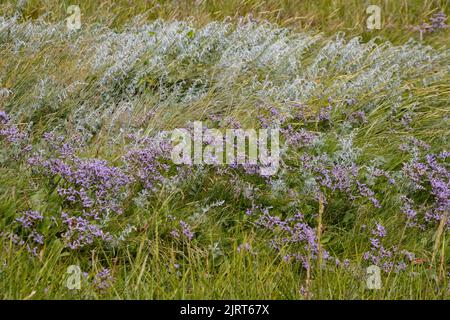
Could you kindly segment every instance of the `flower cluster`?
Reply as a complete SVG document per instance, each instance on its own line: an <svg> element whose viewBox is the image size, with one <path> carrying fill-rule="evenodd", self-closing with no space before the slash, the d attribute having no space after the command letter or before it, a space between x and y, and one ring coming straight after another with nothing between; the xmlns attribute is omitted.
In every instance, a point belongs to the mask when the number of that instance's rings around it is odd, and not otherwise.
<svg viewBox="0 0 450 320"><path fill-rule="evenodd" d="M94 282L93 283L95 288L101 292L105 292L106 291L110 288L112 284L114 279L112 275L111 270L106 268L104 268L96 274L94 278Z"/></svg>
<svg viewBox="0 0 450 320"><path fill-rule="evenodd" d="M66 213L64 211L61 215L62 223L66 226L67 230L62 236L65 241L68 248L75 250L93 244L95 240L110 241L111 237L109 233L103 231L100 226L94 224L87 219L81 216L70 216Z"/></svg>
<svg viewBox="0 0 450 320"><path fill-rule="evenodd" d="M447 18L446 14L442 11L439 12L434 14L433 15L430 19L430 23L423 22L417 29L421 32L424 33L430 33L445 29L449 27L445 22Z"/></svg>
<svg viewBox="0 0 450 320"><path fill-rule="evenodd" d="M340 34L326 39L321 36L294 32L271 24L250 22L234 25L224 22L210 23L197 28L192 22L158 20L129 26L119 31L97 28L68 35L63 26L0 18L1 38L7 45L1 50L7 59L17 53L26 60L45 46L69 47L74 49L71 57L84 78L65 84L62 79L72 79L78 76L59 77L45 72L63 70L58 65L38 74L42 81L34 81L30 90L15 90L21 82L11 84L16 101L24 104L24 109L12 103L13 115L0 110L0 156L12 154L26 156L30 177L31 190L41 189L47 203L45 217L51 221L48 234L44 231L44 214L34 211L20 213L14 224L13 242L37 256L39 247L57 237L69 248L82 254L95 246L116 247L135 230L142 230L138 222L129 220L153 207L153 197L161 199L171 192L170 201L180 194L183 200L202 191L212 189L211 198L223 193L228 207L231 199L244 208L252 206L240 217L229 217L232 223L257 220L257 236L269 234L271 247L287 261L295 261L309 271L317 261L329 261L330 255L319 242L318 229L302 214L285 214L293 208L309 213L317 204L326 206L323 233L342 215L380 207L381 193L385 178L401 195L402 205L392 208L404 212L409 226L425 227L426 223L440 222L449 211L449 188L448 152L432 154L428 145L414 138L401 148L413 154L413 160L403 164L403 183L396 183L398 172L386 171L375 165L362 163L373 154L353 146L353 135L357 137L358 147L364 148L371 144L360 141L372 133L379 133L381 120L363 126L389 108L408 111L416 93L431 84L442 84L447 78L449 52L410 42L400 46L374 40L348 39ZM173 165L170 158L171 143L166 132L143 137L139 133L168 128L199 117L207 118L220 128L243 128L248 125L279 130L282 135L280 169L274 177L262 176L257 165L239 164L211 169L207 166L190 167ZM371 230L369 251L364 254L364 259L383 268L386 272L403 270L414 255L386 245L387 231L380 223ZM210 218L210 205L186 220L174 217L168 226L172 240L180 246L196 238L193 244L201 246L203 222ZM106 290L112 282L112 271L103 268L95 277L94 283L99 290ZM433 15L431 24L423 27L425 33L447 28L445 13ZM401 113L401 122L410 130L414 129L416 112ZM227 247L216 242L211 248L214 256L223 255ZM76 101L67 101L76 90L89 93ZM238 252L252 252L251 244L244 242L237 247ZM54 125L55 130L38 138L40 128ZM213 136L203 133L205 145L213 145ZM41 117L48 105L56 116ZM348 266L350 261L334 258L336 265ZM210 153L204 157L211 163L218 159ZM354 211L359 201L370 204ZM284 214L273 214L271 205ZM0 96L10 95L9 91L0 90ZM215 224L228 229L221 219ZM194 112L196 106L204 106L208 107ZM383 205L393 200L386 196ZM28 124L14 123L15 118ZM385 128L396 130L390 123ZM10 162L22 166L24 162Z"/></svg>
<svg viewBox="0 0 450 320"><path fill-rule="evenodd" d="M183 238L188 240L192 240L194 236L194 231L193 233L192 228L189 224L182 220L180 220L179 223L179 228L175 229L170 232L171 236L177 239L179 239Z"/></svg>
<svg viewBox="0 0 450 320"><path fill-rule="evenodd" d="M0 155L3 153L12 155L16 159L27 154L27 153L31 151L31 146L28 142L28 134L12 122L10 116L4 111L0 110L0 145L4 143L6 144L6 148L0 149Z"/></svg>
<svg viewBox="0 0 450 320"><path fill-rule="evenodd" d="M23 238L16 234L13 234L11 240L16 244L20 246L26 245L27 251L36 257L37 255L38 246L44 244L44 236L40 233L39 233L37 228L39 223L44 219L43 215L38 211L29 210L22 213L16 220L20 225L22 229L22 233L27 236L25 237L29 240L24 242Z"/></svg>
<svg viewBox="0 0 450 320"><path fill-rule="evenodd" d="M240 244L237 248L237 252L252 252L252 245L251 247L250 243L247 242L245 243Z"/></svg>
<svg viewBox="0 0 450 320"><path fill-rule="evenodd" d="M143 185L145 189L151 190L155 190L158 185L162 184L165 180L163 173L168 171L169 167L166 160L170 159L171 141L164 132L162 134L151 137L140 138L136 136L129 136L135 141L135 145L130 149L124 157L124 161L126 166L126 171L128 175L133 177Z"/></svg>
<svg viewBox="0 0 450 320"><path fill-rule="evenodd" d="M300 156L300 161L307 184L309 189L316 194L317 200L324 190L328 190L331 192L339 191L347 194L351 199L355 199L357 195L362 198L368 199L376 207L380 207L379 201L375 196L375 192L368 186L359 180L360 168L353 162L347 162L335 163L327 154L323 154L316 156L305 153ZM326 201L326 197L322 196L322 200ZM358 191L356 196L354 190Z"/></svg>
<svg viewBox="0 0 450 320"><path fill-rule="evenodd" d="M29 210L22 213L22 215L15 220L21 224L23 228L28 229L29 229L35 226L35 224L43 219L43 217L41 213L37 211L33 211Z"/></svg>
<svg viewBox="0 0 450 320"><path fill-rule="evenodd" d="M106 160L91 158L81 158L75 155L78 148L71 143L67 142L65 138L47 132L43 137L47 151L42 151L33 155L27 161L33 171L51 180L56 186L57 193L63 201L63 212L60 217L67 230L63 233L69 248L76 249L93 243L94 239L109 240L110 236L102 230L110 218L111 214L121 214L123 210L123 202L127 195L127 190L133 179L117 167L109 165Z"/></svg>
<svg viewBox="0 0 450 320"><path fill-rule="evenodd" d="M409 183L410 183L413 193L428 192L432 195L433 202L426 204L424 218L426 223L430 223L440 221L450 210L450 172L448 160L450 157L450 152L442 152L439 154L427 154L422 158L416 157L403 165L403 173ZM411 224L415 225L418 221L417 211L413 206L413 200L403 195L403 211L407 216ZM450 225L447 221L447 227Z"/></svg>
<svg viewBox="0 0 450 320"><path fill-rule="evenodd" d="M414 254L404 250L399 251L397 247L385 248L383 245L383 239L387 236L387 232L384 226L378 223L371 229L371 233L370 242L371 246L370 251L365 252L363 255L364 260L368 261L373 264L378 266L387 273L394 271L396 272L405 271L407 267L407 264L411 263L414 259Z"/></svg>
<svg viewBox="0 0 450 320"><path fill-rule="evenodd" d="M0 124L2 125L6 125L10 120L10 118L6 112L2 110L0 110Z"/></svg>

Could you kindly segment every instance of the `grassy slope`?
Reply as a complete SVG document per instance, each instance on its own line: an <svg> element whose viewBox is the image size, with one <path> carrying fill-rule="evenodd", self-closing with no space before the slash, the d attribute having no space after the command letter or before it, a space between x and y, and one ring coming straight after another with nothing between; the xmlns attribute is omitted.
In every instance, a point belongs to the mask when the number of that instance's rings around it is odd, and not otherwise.
<svg viewBox="0 0 450 320"><path fill-rule="evenodd" d="M248 202L235 192L229 180L207 173L193 177L192 182L174 190L163 188L143 207L135 207L115 227L119 229L130 223L140 227L147 225L145 230L133 233L127 244L110 251L99 247L90 251L68 252L59 241L48 241L38 258L30 258L26 250L19 250L7 240L1 241L0 298L44 298L275 298L304 299L300 287L306 287L305 273L297 264L285 263L266 245L271 235L255 227L244 213ZM440 8L448 6L447 1L388 1L382 7L384 27L379 31L367 32L364 27L364 8L360 1L322 1L225 1L206 1L197 5L185 1L162 2L158 8L148 1L136 1L132 8L127 1L89 1L89 7L82 6L84 34L75 50L69 49L71 39L53 39L33 52L12 53L10 41L0 47L1 87L12 88L13 98L0 100L1 106L22 122L34 121L33 138L59 124L70 134L77 121L71 113L85 103L96 108L108 105L98 97L104 88L97 83L105 70L92 70L89 64L78 62L91 56L100 32L93 25L98 24L120 31L138 14L144 14L136 24L155 19L182 20L192 16L194 26L200 28L213 20L221 20L227 16L237 17L250 13L257 19L267 19L298 32L305 31L315 35L320 31L325 34L301 56L302 63L308 67L336 31L345 31L347 40L358 34L365 41L377 36L401 45L411 37L418 39L418 34L406 26L419 24ZM378 193L384 207L379 211L367 204L348 207L340 203L338 197L325 208L323 244L334 256L351 261L349 268L336 267L331 263L325 270L315 270L310 288L312 298L416 298L431 299L448 298L448 277L438 279L437 266L429 266L435 228L422 233L410 229L402 236L404 224L397 201L397 190L381 188ZM445 59L437 59L425 71L401 69L399 90L405 98L399 103L398 113L390 117L395 99L389 95L390 88L374 89L357 94L358 102L352 111L366 107L369 122L355 130L354 147L364 149L358 162L367 163L377 157L384 157L384 169L399 171L407 156L397 151L404 137L413 135L429 143L433 152L448 149L448 99L450 91ZM144 78L145 88L133 102L132 129L141 128L149 132L183 125L187 122L217 112L240 119L244 125L253 125L261 97L252 89L248 74L261 78L268 73L277 85L292 76L287 70L275 70L255 66L250 73L243 73L223 92L218 76L217 57L213 57L205 66L174 58L166 85L171 91L180 80L192 84L196 78L212 79L206 95L192 102L181 103L174 94L161 101L153 89L158 78ZM389 231L386 246L398 245L413 252L427 262L410 266L409 272L383 274L383 290L368 290L365 285L362 255L371 246L364 225L372 226L375 221L381 221ZM5 165L0 168L0 226L6 230L19 212L34 206L49 212L58 208L43 182L32 177L27 170L18 176L17 169ZM103 267L112 268L115 280L111 289L102 295L86 282L80 292L70 292L64 286L67 265L77 264L92 276ZM201 223L195 224L196 239L191 242L176 243L168 235L172 227L166 218L169 214L185 219L208 204L221 199L226 200L223 206L211 209ZM102 120L85 152L86 156L100 156L116 163L123 152L121 143L108 144L118 124ZM325 85L305 102L316 110L325 103L327 86L337 81L357 78L368 67L363 61L353 73L336 71L331 64L326 66L328 73L316 75L316 81ZM65 1L29 1L21 11L25 19L46 15L45 20L54 23L65 18ZM448 31L425 36L424 43L436 49L432 56L447 49ZM325 132L330 144L337 143L333 135L342 133L343 114L333 114L333 128L309 128ZM260 200L282 212L291 201L285 195L270 197ZM60 104L58 96L62 88L77 80L84 84ZM16 10L14 1L0 4L0 16L11 16ZM415 114L410 130L399 125L402 116L412 110ZM45 87L45 98L38 101L40 79L52 76L52 83ZM115 92L125 89L119 83L117 88L108 83L105 89L112 90L113 104L126 96ZM250 242L256 254L237 253L237 245ZM448 265L448 232L442 243L444 265ZM380 59L386 61L400 53L386 49ZM214 257L210 250L217 242L225 254ZM425 86L420 79L438 74L440 78ZM271 97L262 101L283 108L283 103ZM157 112L149 121L141 123L142 113ZM304 210L318 211L317 204L312 204ZM344 97L335 92L334 98L341 103ZM40 102L41 108L26 109ZM136 63L131 72L143 67ZM264 188L259 180L251 182Z"/></svg>

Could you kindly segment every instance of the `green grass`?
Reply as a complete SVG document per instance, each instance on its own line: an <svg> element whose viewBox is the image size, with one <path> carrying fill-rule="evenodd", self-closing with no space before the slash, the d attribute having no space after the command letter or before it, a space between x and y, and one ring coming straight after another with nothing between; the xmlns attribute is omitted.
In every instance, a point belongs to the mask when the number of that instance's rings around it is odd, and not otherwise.
<svg viewBox="0 0 450 320"><path fill-rule="evenodd" d="M221 51L199 62L189 57L180 57L173 47L164 57L164 70L151 70L138 77L139 71L149 67L146 62L158 53L156 47L144 52L124 75L118 75L104 84L99 81L114 61L95 70L89 62L100 44L99 35L110 30L121 33L161 18L167 22L191 19L192 39L209 23L230 17L231 29L236 28L240 17L250 15L258 21L267 20L289 30L288 41L303 33L311 37L311 44L298 56L302 71L312 64L329 40L342 30L346 41L358 36L363 44L380 37L353 71L342 71L335 65L342 56L330 58L311 79L320 87L305 102L316 112L327 103L327 93L333 94L337 104L344 105L344 96L328 88L344 89L343 83L350 83L369 70L378 49L382 50L377 60L401 70L391 75L375 74L364 90L355 93L357 104L332 113L333 125L309 124L307 130L323 132L325 144L315 151L333 154L341 147L338 137L353 134L353 148L361 150L357 164L368 165L379 160L383 169L396 174L411 157L397 149L406 137L414 136L430 144L430 152L438 153L450 147L448 49L449 29L426 35L420 44L419 34L410 27L428 20L433 13L448 9L448 1L377 1L382 9L382 30L368 31L365 26L365 1L300 0L268 1L132 1L81 1L82 31L65 37L21 35L30 46L13 50L16 43L6 35L0 35L0 88L12 89L11 97L0 97L0 110L7 110L22 129L29 127L32 139L38 146L41 133L54 129L70 137L75 133L79 121L85 121L92 136L83 152L84 157L99 157L119 166L127 146L119 128L131 133L139 129L148 134L184 126L188 121L205 119L212 114L238 119L243 126L255 127L260 105L273 106L289 115L293 109L279 97L261 94L265 77L269 77L274 88L296 77L285 59L274 66L258 64L259 56L247 62L234 78L227 73L230 69L219 65ZM286 160L293 170L283 178L291 192L277 194L262 180L254 177L220 175L208 167L173 187L164 186L139 206L130 200L124 214L111 222L112 232L120 233L128 224L137 227L123 244L115 247L98 245L79 250L68 250L58 236L59 228L44 227L46 240L35 258L3 233L0 239L0 299L450 299L450 250L448 229L444 231L436 254L435 248L437 225L420 232L416 229L405 229L405 218L400 212L399 197L408 187L378 183L374 187L383 208L377 210L370 203L354 201L329 191L323 215L322 246L341 261L350 260L346 268L327 261L326 267L314 267L310 275L297 263L283 261L283 254L292 249L287 246L279 254L268 246L272 234L255 225L255 219L244 214L251 203L242 190L248 185L258 188L257 204L273 207L274 214L284 216L298 207L308 215L309 222L315 227L319 203L301 192L306 188L300 176L299 149L290 152ZM14 220L22 212L31 208L53 216L60 212L63 205L49 179L34 173L23 162L0 158L0 231L8 232L16 228ZM369 230L376 222L381 222L389 232L383 245L413 251L418 259L404 272L382 273L382 289L370 291L366 284L368 262L363 260L363 253L370 249ZM72 1L30 0L20 9L17 1L1 2L0 16L9 17L20 11L19 24L41 19L52 26L67 18L66 8ZM437 58L423 69L395 64L404 45L412 37L416 42L411 52ZM169 234L176 224L169 217L190 221L196 235L192 241L174 240ZM81 290L68 290L66 284L69 265L77 265L89 275L82 281ZM103 268L110 268L114 279L107 291L99 291L93 284L94 276ZM367 110L367 122L351 130L343 126L350 112ZM192 100L182 100L186 91L195 87L196 78L208 82L205 94ZM211 208L197 219L188 220L213 202L224 200L224 205ZM429 204L432 194L415 194L417 203ZM409 128L401 125L401 118L411 112L414 118ZM73 83L80 83L61 100L61 92ZM252 252L236 250L241 243L251 243ZM128 112L120 103L128 98L133 108ZM132 93L127 92L127 85L139 78ZM427 58L418 58L419 63L426 64ZM50 79L47 85L41 85L42 79ZM391 80L398 75L399 86ZM292 119L293 126L303 127ZM198 46L206 46L208 39Z"/></svg>
<svg viewBox="0 0 450 320"><path fill-rule="evenodd" d="M83 20L85 24L98 23L114 28L120 28L139 16L141 21L150 20L161 18L168 20L182 20L193 18L194 23L201 25L213 20L222 20L228 17L235 19L251 14L254 19L268 20L295 30L313 30L322 31L328 34L333 34L337 31L343 31L350 35L361 35L367 39L375 35L385 37L393 41L403 41L415 33L407 27L418 25L427 20L430 15L448 7L448 0L434 0L418 1L414 0L382 1L371 2L354 0L331 0L309 1L302 0L262 1L253 0L207 1L194 1L190 0L174 1L134 1L132 6L128 0L109 1L99 0L86 2L79 2ZM44 15L47 21L57 22L69 16L66 11L68 6L76 3L69 1L48 0L44 1L34 0L27 1L22 7L18 6L19 1L14 0L4 4L0 8L0 15L12 15L18 7L24 19L35 19ZM381 7L383 28L380 30L368 32L365 23L367 16L365 10L370 3ZM444 45L445 36L438 40Z"/></svg>

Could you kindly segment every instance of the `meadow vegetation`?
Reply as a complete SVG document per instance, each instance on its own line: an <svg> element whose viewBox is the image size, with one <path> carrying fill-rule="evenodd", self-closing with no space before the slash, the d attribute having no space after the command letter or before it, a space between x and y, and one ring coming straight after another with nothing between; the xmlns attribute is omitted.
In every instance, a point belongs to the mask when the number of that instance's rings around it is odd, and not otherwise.
<svg viewBox="0 0 450 320"><path fill-rule="evenodd" d="M380 30L366 30L366 1L299 0L161 1L80 1L82 29L68 30L65 19L70 1L1 1L0 7L0 299L448 299L450 295L450 157L449 58L448 1L379 1L383 22ZM281 166L275 175L262 176L257 166L174 165L170 156L170 131L176 128L192 128L193 121L201 121L210 128L270 128L280 130ZM370 264L381 268L381 289L368 289L366 269ZM68 266L81 267L81 290L67 289Z"/></svg>

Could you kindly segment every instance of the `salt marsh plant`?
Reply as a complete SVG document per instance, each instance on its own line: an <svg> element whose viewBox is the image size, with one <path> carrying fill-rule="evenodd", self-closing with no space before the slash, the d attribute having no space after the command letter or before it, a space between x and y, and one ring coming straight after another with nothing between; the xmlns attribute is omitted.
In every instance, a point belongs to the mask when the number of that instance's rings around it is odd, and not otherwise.
<svg viewBox="0 0 450 320"><path fill-rule="evenodd" d="M116 25L83 18L81 29L67 28L65 21L11 14L12 7L1 5L0 28L0 298L22 298L380 298L449 298L450 165L449 160L449 47L440 42L448 33L442 14L432 17L440 29L421 40L411 34L411 39L360 36L342 32L321 33L311 27L299 30L282 23L249 16L233 19L152 19L136 16ZM210 129L279 131L279 164L275 174L264 175L254 163L174 162L172 156L171 131L183 127L189 134L200 120ZM373 264L381 269L382 289L367 289L365 269ZM79 291L67 288L67 267L76 266L81 270ZM203 132L203 148L213 142L207 131ZM31 1L21 12L36 5Z"/></svg>

